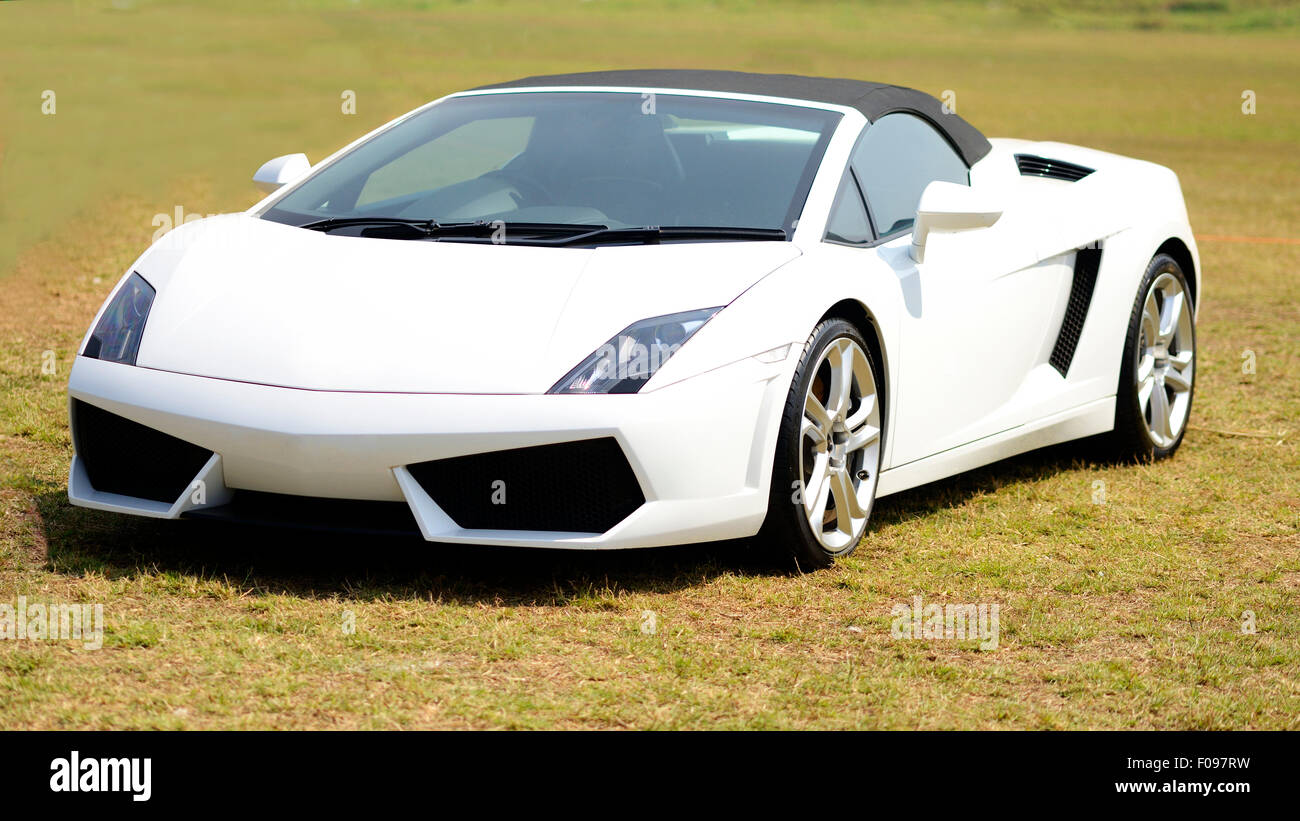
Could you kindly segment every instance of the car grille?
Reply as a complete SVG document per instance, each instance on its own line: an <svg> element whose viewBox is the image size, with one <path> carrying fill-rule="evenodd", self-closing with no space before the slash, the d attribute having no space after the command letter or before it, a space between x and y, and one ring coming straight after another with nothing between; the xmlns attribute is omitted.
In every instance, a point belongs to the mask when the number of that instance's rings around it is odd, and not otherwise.
<svg viewBox="0 0 1300 821"><path fill-rule="evenodd" d="M127 419L80 400L74 400L72 406L72 423L77 453L84 465L91 486L97 491L167 503L173 503L184 493L213 454L208 450Z"/></svg>
<svg viewBox="0 0 1300 821"><path fill-rule="evenodd" d="M410 474L449 517L464 529L517 530L604 533L645 503L645 497L624 452L615 439L606 437L594 439L477 454L408 465Z"/></svg>

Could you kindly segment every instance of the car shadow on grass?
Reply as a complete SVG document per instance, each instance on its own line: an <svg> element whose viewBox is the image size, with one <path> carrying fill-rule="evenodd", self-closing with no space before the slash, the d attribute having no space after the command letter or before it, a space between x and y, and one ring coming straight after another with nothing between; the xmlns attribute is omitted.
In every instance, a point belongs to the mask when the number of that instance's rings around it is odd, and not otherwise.
<svg viewBox="0 0 1300 821"><path fill-rule="evenodd" d="M1116 459L1104 437L1097 436L1043 448L996 462L992 464L880 499L872 514L872 527L927 517L941 510L957 507L976 496L992 493L1005 486L1044 480L1063 472L1080 471L1132 463Z"/></svg>
<svg viewBox="0 0 1300 821"><path fill-rule="evenodd" d="M634 550L593 551L490 547L429 543L413 536L363 536L278 527L254 527L203 521L161 521L100 512L70 505L62 488L39 491L36 501L52 570L69 575L99 573L110 579L165 574L220 580L238 587L243 595L279 594L360 600L417 598L499 606L558 606L582 597L630 592L668 592L698 586L724 575L782 575L800 572L792 564L766 556L745 540ZM1007 484L1045 479L1058 473L1096 464L1086 440L1026 454L879 500L872 524L892 524L925 517Z"/></svg>
<svg viewBox="0 0 1300 821"><path fill-rule="evenodd" d="M698 585L725 574L766 574L786 571L758 556L743 541L632 550L593 551L473 546L427 542L415 536L346 534L291 527L261 527L197 520L163 521L114 514L71 506L63 489L39 492L36 502L45 536L48 562L54 571L74 576L92 572L113 579L166 573L227 582L246 595L278 594L359 600L416 598L507 606L557 606L578 598L622 592L668 592Z"/></svg>

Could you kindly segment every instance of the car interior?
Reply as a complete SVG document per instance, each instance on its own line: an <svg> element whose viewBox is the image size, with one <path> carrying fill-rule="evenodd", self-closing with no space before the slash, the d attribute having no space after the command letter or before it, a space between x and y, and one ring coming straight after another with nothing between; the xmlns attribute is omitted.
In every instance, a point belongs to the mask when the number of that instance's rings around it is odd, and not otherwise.
<svg viewBox="0 0 1300 821"><path fill-rule="evenodd" d="M745 129L728 124L682 128L672 115L625 115L600 117L538 116L524 150L500 168L470 179L429 191L369 204L365 210L413 218L438 213L440 219L591 223L613 226L680 225L782 227L788 219L792 195L810 170L816 134L779 128L774 138L745 137Z"/></svg>

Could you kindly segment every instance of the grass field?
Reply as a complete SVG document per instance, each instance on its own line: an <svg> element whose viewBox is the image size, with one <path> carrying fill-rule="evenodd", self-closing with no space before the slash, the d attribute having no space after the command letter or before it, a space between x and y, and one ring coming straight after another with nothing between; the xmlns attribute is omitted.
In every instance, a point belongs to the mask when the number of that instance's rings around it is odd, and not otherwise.
<svg viewBox="0 0 1300 821"><path fill-rule="evenodd" d="M107 633L101 650L71 642L0 640L0 728L1300 728L1300 152L1300 17L1294 5L1263 2L1081 3L1024 2L890 5L805 2L426 2L0 2L0 602L102 603ZM257 199L248 177L265 158L303 149L313 160L391 117L447 91L526 74L632 66L692 66L863 77L956 94L958 111L991 135L1071 141L1157 161L1179 172L1206 270L1193 426L1175 460L1144 467L1093 462L1085 445L1032 454L884 500L858 553L828 572L778 573L730 545L600 555L488 550L157 523L71 508L65 500L69 442L65 385L75 348L99 302L157 229L155 214L238 211ZM998 603L1002 625L998 649L980 650L976 641L893 639L891 608L917 595L927 603ZM357 115L340 112L345 90L356 92ZM1256 114L1242 113L1245 91L1254 91Z"/></svg>

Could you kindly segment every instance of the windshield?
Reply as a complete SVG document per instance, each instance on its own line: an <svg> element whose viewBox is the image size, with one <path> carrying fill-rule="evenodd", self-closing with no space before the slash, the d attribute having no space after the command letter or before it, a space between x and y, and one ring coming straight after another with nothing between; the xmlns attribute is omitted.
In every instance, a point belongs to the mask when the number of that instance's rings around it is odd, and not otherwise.
<svg viewBox="0 0 1300 821"><path fill-rule="evenodd" d="M457 223L478 221L528 224L605 226L614 229L651 226L780 229L789 237L840 113L790 105L691 96L622 92L533 92L455 97L415 115L359 145L277 201L262 217L299 226L339 220L381 218Z"/></svg>

